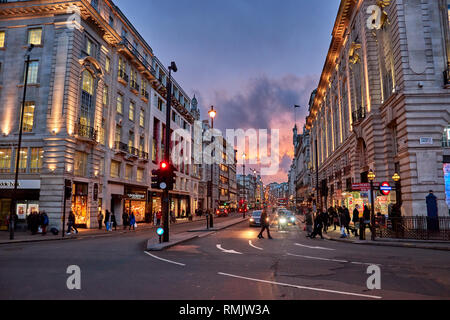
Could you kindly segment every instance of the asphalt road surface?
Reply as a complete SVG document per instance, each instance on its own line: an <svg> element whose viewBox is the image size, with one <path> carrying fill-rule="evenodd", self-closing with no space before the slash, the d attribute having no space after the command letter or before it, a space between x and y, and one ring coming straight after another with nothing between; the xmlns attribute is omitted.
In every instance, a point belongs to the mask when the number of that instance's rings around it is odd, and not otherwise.
<svg viewBox="0 0 450 320"><path fill-rule="evenodd" d="M145 244L150 235L146 232L103 238L8 245L0 247L0 299L77 299L176 300L241 300L360 299L369 300L392 299L450 299L450 253L442 251L388 247L364 246L321 240L309 240L298 226L291 226L288 231L282 232L272 229L273 240L257 240L258 228L250 228L247 221L227 229L183 244L162 252L144 252ZM367 289L367 268L376 264L381 270L381 290L371 290ZM81 274L81 290L69 290L66 283L69 276L66 271L70 265L80 266ZM174 227L175 232L195 228L192 224Z"/></svg>

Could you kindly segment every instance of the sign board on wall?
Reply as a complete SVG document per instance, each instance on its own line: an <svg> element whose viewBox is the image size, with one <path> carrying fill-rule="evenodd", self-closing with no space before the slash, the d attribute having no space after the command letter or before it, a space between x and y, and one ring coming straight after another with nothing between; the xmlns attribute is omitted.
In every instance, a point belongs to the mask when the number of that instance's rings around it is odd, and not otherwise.
<svg viewBox="0 0 450 320"><path fill-rule="evenodd" d="M40 180L18 180L18 189L40 189L41 184ZM14 189L14 180L0 180L0 189Z"/></svg>

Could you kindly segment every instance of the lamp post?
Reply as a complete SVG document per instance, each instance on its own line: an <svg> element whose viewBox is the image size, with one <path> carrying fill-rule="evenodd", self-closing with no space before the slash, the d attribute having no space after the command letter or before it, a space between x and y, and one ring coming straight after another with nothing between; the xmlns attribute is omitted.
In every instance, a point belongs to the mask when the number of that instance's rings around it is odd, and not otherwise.
<svg viewBox="0 0 450 320"><path fill-rule="evenodd" d="M210 226L212 229L214 225L213 217L215 212L215 208L213 198L213 168L214 164L213 157L213 152L211 155L211 204ZM214 120L217 114L216 110L215 112L213 105L211 108L209 112L208 113L211 120L212 138L213 143L215 139L214 134Z"/></svg>
<svg viewBox="0 0 450 320"><path fill-rule="evenodd" d="M246 214L246 205L247 207L246 200L246 183L245 170L245 166L246 154L244 153L242 157L243 157L243 192L244 190L243 197L243 202L244 206L243 211L243 217L245 220Z"/></svg>
<svg viewBox="0 0 450 320"><path fill-rule="evenodd" d="M399 211L400 209L402 204L401 189L401 183L400 185L401 178L399 174L397 173L396 172L392 178L393 179L395 183L396 193L396 203L398 207Z"/></svg>
<svg viewBox="0 0 450 320"><path fill-rule="evenodd" d="M18 146L16 154L15 179L12 200L10 206L9 228L10 230L10 240L14 240L14 212L16 208L17 198L18 182L18 178L20 162L21 146L22 142L23 130L23 126L24 110L26 99L26 94L27 90L29 69L30 59L31 52L35 45L31 44L28 48L26 55L26 61L24 85L22 103L20 117L19 131Z"/></svg>
<svg viewBox="0 0 450 320"><path fill-rule="evenodd" d="M374 241L375 241L375 230L376 232L375 225L375 214L374 203L375 205L374 196L374 187L373 183L376 177L375 172L374 174L373 170L370 170L368 176L369 182L370 180L371 198L371 240Z"/></svg>
<svg viewBox="0 0 450 320"><path fill-rule="evenodd" d="M168 69L169 69L169 75L166 88L167 92L166 122L165 145L165 150L164 159L165 163L170 164L170 150L171 112L172 89L172 85L171 72L177 72L177 67L175 62L171 62L171 64ZM169 242L169 225L170 205L170 201L169 192L168 188L165 188L163 194L163 201L162 205L163 211L163 226L164 230L163 237L163 242L165 243Z"/></svg>

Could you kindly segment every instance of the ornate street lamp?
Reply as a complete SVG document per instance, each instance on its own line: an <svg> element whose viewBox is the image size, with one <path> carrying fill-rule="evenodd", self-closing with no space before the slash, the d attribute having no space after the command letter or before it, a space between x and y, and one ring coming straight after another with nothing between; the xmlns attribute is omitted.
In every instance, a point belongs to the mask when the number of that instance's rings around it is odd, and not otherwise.
<svg viewBox="0 0 450 320"><path fill-rule="evenodd" d="M210 225L212 229L214 225L213 217L215 212L215 207L213 201L213 161L211 157L211 159L211 206ZM214 106L210 106L212 107L208 113L211 120L212 137L212 141L214 141L215 137L214 136L214 120L217 115L217 113L214 108ZM213 156L213 154L210 155Z"/></svg>
<svg viewBox="0 0 450 320"><path fill-rule="evenodd" d="M375 225L375 211L374 207L375 203L374 198L374 187L373 183L376 177L375 172L374 174L373 170L370 170L368 174L368 178L370 182L371 196L371 240L374 241L375 241L375 230L376 232Z"/></svg>
<svg viewBox="0 0 450 320"><path fill-rule="evenodd" d="M392 178L395 183L396 191L396 201L399 211L401 208L402 203L401 196L401 182L400 184L401 179L400 175L397 173L396 172Z"/></svg>

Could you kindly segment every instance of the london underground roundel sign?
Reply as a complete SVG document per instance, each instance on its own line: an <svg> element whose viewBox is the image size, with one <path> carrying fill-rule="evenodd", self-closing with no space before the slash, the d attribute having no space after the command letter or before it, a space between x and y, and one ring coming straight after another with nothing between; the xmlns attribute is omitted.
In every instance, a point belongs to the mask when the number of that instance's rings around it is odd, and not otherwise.
<svg viewBox="0 0 450 320"><path fill-rule="evenodd" d="M383 195L388 196L392 190L392 188L388 182L383 182L380 187L380 190Z"/></svg>

